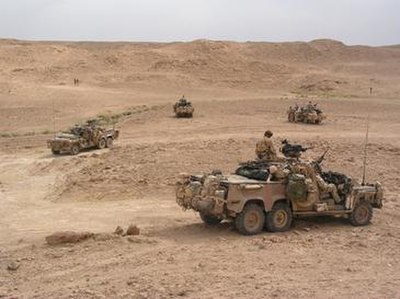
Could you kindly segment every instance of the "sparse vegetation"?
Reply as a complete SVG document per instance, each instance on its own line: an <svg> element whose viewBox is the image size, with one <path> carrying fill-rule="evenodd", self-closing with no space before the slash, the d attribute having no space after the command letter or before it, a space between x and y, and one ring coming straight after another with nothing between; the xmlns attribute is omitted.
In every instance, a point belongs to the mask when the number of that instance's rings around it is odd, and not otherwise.
<svg viewBox="0 0 400 299"><path fill-rule="evenodd" d="M158 107L149 107L145 105L138 106L132 107L122 112L114 113L110 111L98 115L94 119L96 120L96 124L99 125L109 126L114 125L121 121L121 120L126 118L132 115L142 113L147 111L156 109ZM4 132L0 133L0 138L8 138L23 137L43 135L49 135L55 133L49 129L45 129L41 131L16 132Z"/></svg>
<svg viewBox="0 0 400 299"><path fill-rule="evenodd" d="M114 113L110 111L97 115L96 119L96 124L101 125L114 125L119 122L123 119L128 117L134 114L142 113L147 111L151 109L149 107L145 105L140 105L142 106L138 106L132 107L125 111L117 113Z"/></svg>
<svg viewBox="0 0 400 299"><path fill-rule="evenodd" d="M24 132L4 132L0 133L0 138L6 138L25 137L42 135L48 135L53 133L53 132L47 129L39 132L34 131Z"/></svg>

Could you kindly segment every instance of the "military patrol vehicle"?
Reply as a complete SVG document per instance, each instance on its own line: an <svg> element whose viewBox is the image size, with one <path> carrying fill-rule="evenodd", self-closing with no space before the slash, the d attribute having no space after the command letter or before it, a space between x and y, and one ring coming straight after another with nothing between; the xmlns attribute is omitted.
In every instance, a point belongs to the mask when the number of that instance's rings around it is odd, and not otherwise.
<svg viewBox="0 0 400 299"><path fill-rule="evenodd" d="M260 162L255 161L244 163L236 170L234 174L224 175L220 172L196 175L182 174L176 186L176 202L185 210L189 209L199 212L201 218L207 225L215 225L224 220L231 220L236 228L241 234L248 235L258 234L265 228L271 232L280 232L289 230L294 218L312 216L341 216L349 219L350 223L356 226L361 226L369 223L373 214L373 208L382 208L383 193L381 184L377 182L370 184L361 184L344 174L329 171L323 172L320 166L321 161L307 163L293 159L288 159L284 162ZM310 188L309 182L315 177L321 177L330 186L334 185L339 197L335 199L327 192ZM313 176L308 174L311 169Z"/></svg>
<svg viewBox="0 0 400 299"><path fill-rule="evenodd" d="M312 104L310 101L307 105L300 107L296 105L293 107L289 107L287 114L288 116L288 121L291 122L297 123L299 122L311 124L321 124L324 119L326 119L326 117L322 110L316 105L318 104Z"/></svg>
<svg viewBox="0 0 400 299"><path fill-rule="evenodd" d="M173 109L176 116L176 117L181 118L193 118L194 108L191 103L191 102L186 99L185 96L181 96L183 97L180 99L174 104Z"/></svg>
<svg viewBox="0 0 400 299"><path fill-rule="evenodd" d="M117 139L119 135L119 130L115 129L107 129L96 125L94 120L89 120L83 125L77 125L66 132L59 132L53 139L47 140L47 145L51 150L53 154L59 154L65 152L74 155L78 154L83 149L95 148L102 149L107 147L111 148L115 139Z"/></svg>

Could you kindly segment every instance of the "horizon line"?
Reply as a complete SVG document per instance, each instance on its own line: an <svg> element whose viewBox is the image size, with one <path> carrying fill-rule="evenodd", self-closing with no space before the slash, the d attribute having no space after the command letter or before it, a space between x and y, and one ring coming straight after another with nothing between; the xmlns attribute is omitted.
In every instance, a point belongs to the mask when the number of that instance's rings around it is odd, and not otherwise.
<svg viewBox="0 0 400 299"><path fill-rule="evenodd" d="M239 43L268 43L273 44L296 43L302 43L329 42L342 44L342 45L351 47L352 46L377 47L396 47L400 46L400 43L396 44L384 44L380 45L360 44L348 44L342 41L336 39L330 38L318 38L310 40L295 40L279 41L257 40L250 40L242 41L244 40L221 39L216 39L200 38L188 40L173 40L169 41L165 40L151 40L147 41L139 40L114 40L94 39L90 40L70 39L45 39L37 38L23 39L11 37L0 37L0 41L30 42L59 43L132 43L143 44L147 43L156 44L188 43L205 41L216 42Z"/></svg>

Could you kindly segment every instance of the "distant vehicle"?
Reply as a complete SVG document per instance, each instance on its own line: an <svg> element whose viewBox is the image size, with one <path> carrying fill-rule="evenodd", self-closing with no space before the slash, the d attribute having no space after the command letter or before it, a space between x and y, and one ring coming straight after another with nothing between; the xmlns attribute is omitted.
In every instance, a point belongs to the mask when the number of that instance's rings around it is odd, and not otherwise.
<svg viewBox="0 0 400 299"><path fill-rule="evenodd" d="M53 154L59 154L63 152L69 153L73 155L78 154L81 150L86 149L95 148L102 149L107 147L112 148L114 140L118 138L119 134L119 130L115 129L106 129L102 127L96 126L93 121L89 121L84 125L78 125L72 128L67 132L62 132L57 134L54 138L47 141L47 145L51 150Z"/></svg>
<svg viewBox="0 0 400 299"><path fill-rule="evenodd" d="M271 167L293 169L294 165L301 166L301 162L292 159L285 162L276 162L264 163L255 161L241 165L233 175L223 175L219 172L203 175L182 175L176 186L176 199L179 206L199 212L201 218L207 225L216 225L225 219L232 220L235 227L241 234L248 235L259 234L265 226L269 232L280 232L289 230L292 223L292 219L296 217L319 216L341 216L349 219L350 223L356 226L362 226L369 223L373 214L373 208L382 208L383 192L380 182L362 185L356 183L346 175L329 171L320 173L326 183L334 184L340 197L340 201L335 201L329 193L319 192L317 198L311 199L308 195L306 176L289 171L288 176L276 177L271 172Z"/></svg>
<svg viewBox="0 0 400 299"><path fill-rule="evenodd" d="M194 109L190 101L188 101L183 95L181 99L180 99L174 104L173 109L176 116L176 117L181 118L189 118L193 117Z"/></svg>
<svg viewBox="0 0 400 299"><path fill-rule="evenodd" d="M324 119L326 119L325 115L321 109L317 107L317 104L311 104L311 101L310 103L304 106L300 107L296 105L295 107L289 107L287 114L288 116L288 121L291 122L297 123L299 122L311 124L321 124Z"/></svg>

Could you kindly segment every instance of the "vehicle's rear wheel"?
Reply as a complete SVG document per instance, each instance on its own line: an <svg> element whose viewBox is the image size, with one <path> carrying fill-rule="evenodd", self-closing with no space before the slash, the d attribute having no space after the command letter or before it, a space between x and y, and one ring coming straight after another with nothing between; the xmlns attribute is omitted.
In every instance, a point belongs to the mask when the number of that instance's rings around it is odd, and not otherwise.
<svg viewBox="0 0 400 299"><path fill-rule="evenodd" d="M265 218L265 214L263 209L260 205L250 203L246 205L241 213L237 215L234 221L236 229L243 235L253 235L257 234L261 232L264 226Z"/></svg>
<svg viewBox="0 0 400 299"><path fill-rule="evenodd" d="M205 224L212 226L214 226L218 224L223 220L214 216L205 214L200 212L200 217Z"/></svg>
<svg viewBox="0 0 400 299"><path fill-rule="evenodd" d="M107 140L106 144L107 148L112 148L113 146L113 138L112 137L108 137Z"/></svg>
<svg viewBox="0 0 400 299"><path fill-rule="evenodd" d="M61 151L52 149L52 153L55 155L57 155L61 153L59 152Z"/></svg>
<svg viewBox="0 0 400 299"><path fill-rule="evenodd" d="M265 224L268 231L273 232L281 232L289 230L290 227L292 222L292 213L290 208L288 204L283 202L278 202L273 206L272 210L268 212L266 218L266 222Z"/></svg>
<svg viewBox="0 0 400 299"><path fill-rule="evenodd" d="M73 145L71 148L71 154L73 155L77 155L80 151L80 149L78 145Z"/></svg>
<svg viewBox="0 0 400 299"><path fill-rule="evenodd" d="M365 201L359 201L354 208L353 212L351 214L349 219L351 224L355 226L363 226L369 224L371 219L372 219L373 214L373 210L371 204Z"/></svg>
<svg viewBox="0 0 400 299"><path fill-rule="evenodd" d="M104 149L106 147L107 143L105 138L101 138L98 143L98 148L100 149Z"/></svg>

